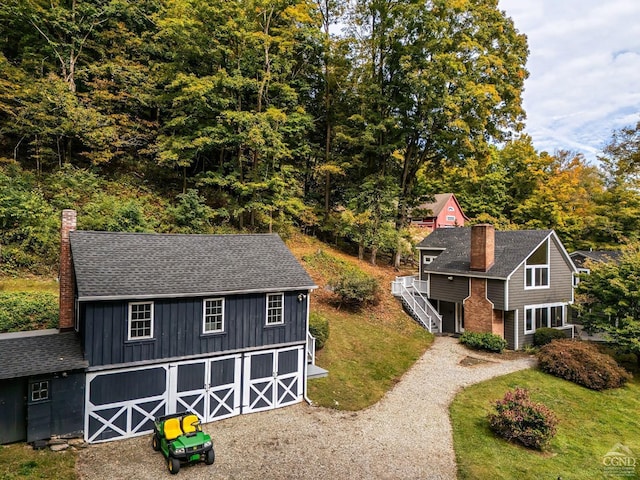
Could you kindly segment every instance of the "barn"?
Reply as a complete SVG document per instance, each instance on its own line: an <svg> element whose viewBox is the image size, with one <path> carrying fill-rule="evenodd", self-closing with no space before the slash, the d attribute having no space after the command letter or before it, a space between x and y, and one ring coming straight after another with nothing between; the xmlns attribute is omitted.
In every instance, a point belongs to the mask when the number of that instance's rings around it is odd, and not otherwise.
<svg viewBox="0 0 640 480"><path fill-rule="evenodd" d="M59 380L75 383L73 421L59 431L80 428L87 442L101 442L145 434L151 431L153 417L192 409L204 422L291 405L303 401L308 376L318 368L311 364L313 339L308 333L309 295L317 287L277 234L223 235L192 235L77 231L75 210L64 210L62 220L60 283L60 331L50 335L72 339L74 355L52 374ZM30 419L25 422L27 431L32 428Z"/></svg>

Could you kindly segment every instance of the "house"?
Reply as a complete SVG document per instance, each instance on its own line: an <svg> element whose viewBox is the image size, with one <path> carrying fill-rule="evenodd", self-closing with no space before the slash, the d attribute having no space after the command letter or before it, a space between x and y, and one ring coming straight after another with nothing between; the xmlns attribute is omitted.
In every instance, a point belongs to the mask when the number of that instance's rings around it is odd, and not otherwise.
<svg viewBox="0 0 640 480"><path fill-rule="evenodd" d="M301 402L306 394L306 379L318 368L310 364L312 339L308 334L309 295L316 285L277 235L189 235L76 231L75 211L63 211L60 280L60 331L28 334L0 338L0 357L4 364L7 349L24 352L11 368L12 410L21 426L12 427L19 434L1 442L25 440L31 441L80 430L87 442L100 442L144 434L152 431L153 417L192 409L205 423L237 415L281 407ZM23 393L30 394L24 406Z"/></svg>
<svg viewBox="0 0 640 480"><path fill-rule="evenodd" d="M468 219L462 210L454 194L450 193L436 194L434 202L430 202L422 204L412 210L411 225L427 228L431 231L440 228L463 227L465 223Z"/></svg>
<svg viewBox="0 0 640 480"><path fill-rule="evenodd" d="M587 261L594 262L618 262L622 255L622 251L606 250L599 250L595 251L591 250L587 251L579 250L571 253L570 256L578 271L578 273L590 273L590 269L586 267Z"/></svg>
<svg viewBox="0 0 640 480"><path fill-rule="evenodd" d="M573 303L573 278L576 268L557 235L551 230L497 231L490 225L477 225L470 228L437 229L419 244L420 265L418 278L407 277L395 279L393 293L400 296L410 312L432 332L459 333L465 331L494 333L504 338L511 349L519 349L532 343L534 331L542 326L565 330L568 336L573 336L573 326L568 321L568 306Z"/></svg>

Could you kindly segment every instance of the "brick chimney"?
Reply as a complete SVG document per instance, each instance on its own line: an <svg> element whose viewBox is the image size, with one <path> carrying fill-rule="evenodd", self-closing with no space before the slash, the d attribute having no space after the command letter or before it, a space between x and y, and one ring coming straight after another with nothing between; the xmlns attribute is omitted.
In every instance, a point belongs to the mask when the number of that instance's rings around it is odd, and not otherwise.
<svg viewBox="0 0 640 480"><path fill-rule="evenodd" d="M76 210L66 209L62 211L60 257L59 278L59 330L61 331L74 329L75 302L74 285L74 278L71 255L70 240L70 232L76 229Z"/></svg>
<svg viewBox="0 0 640 480"><path fill-rule="evenodd" d="M471 247L470 270L486 272L494 265L495 251L495 234L494 227L489 224L479 224L473 226L471 232Z"/></svg>

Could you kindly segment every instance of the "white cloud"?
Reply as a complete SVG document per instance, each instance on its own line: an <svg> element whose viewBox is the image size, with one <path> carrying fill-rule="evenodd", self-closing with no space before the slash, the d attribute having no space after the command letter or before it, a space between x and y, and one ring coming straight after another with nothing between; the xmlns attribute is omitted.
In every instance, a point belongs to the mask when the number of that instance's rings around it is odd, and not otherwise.
<svg viewBox="0 0 640 480"><path fill-rule="evenodd" d="M528 37L530 53L528 65L530 75L525 84L524 105L528 117L526 130L532 137L537 149L553 152L558 149L579 150L592 160L610 138L613 130L635 124L640 118L640 2L636 0L527 0L500 0L500 8L513 18L516 28Z"/></svg>

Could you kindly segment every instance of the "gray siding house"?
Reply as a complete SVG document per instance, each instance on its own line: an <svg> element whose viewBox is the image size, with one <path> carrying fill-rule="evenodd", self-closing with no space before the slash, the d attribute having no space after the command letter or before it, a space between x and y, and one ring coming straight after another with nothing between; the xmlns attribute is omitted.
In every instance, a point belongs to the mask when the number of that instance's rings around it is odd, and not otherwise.
<svg viewBox="0 0 640 480"><path fill-rule="evenodd" d="M308 334L309 296L316 285L277 235L187 235L75 231L75 211L63 211L60 281L60 332L51 332L57 346L65 338L64 348L71 351L64 365L29 373L13 388L22 392L41 381L48 382L47 403L64 401L75 406L64 426L32 436L17 435L10 441L31 440L80 430L87 442L100 442L150 433L154 417L189 410L196 412L204 423L242 414L277 408L301 402L306 392L306 380L316 367L308 361L313 338ZM38 355L57 355L62 346L47 349L43 342ZM63 396L54 389L64 377L67 387ZM21 413L25 431L36 428ZM16 394L13 402L19 410L23 395ZM17 349L17 339L7 339ZM58 425L59 418L48 423Z"/></svg>
<svg viewBox="0 0 640 480"><path fill-rule="evenodd" d="M464 331L489 332L502 336L507 341L509 348L516 350L532 343L534 331L542 326L566 330L570 337L574 327L570 324L568 307L574 300L573 280L576 268L555 232L551 230L497 231L490 225L477 225L471 228L438 229L425 238L418 246L420 257L419 277L410 287L414 296L421 295L438 318L432 325L442 332L459 333Z"/></svg>

